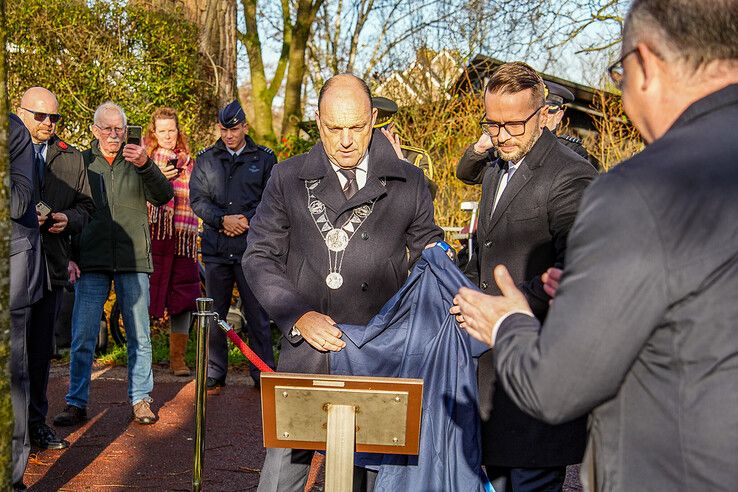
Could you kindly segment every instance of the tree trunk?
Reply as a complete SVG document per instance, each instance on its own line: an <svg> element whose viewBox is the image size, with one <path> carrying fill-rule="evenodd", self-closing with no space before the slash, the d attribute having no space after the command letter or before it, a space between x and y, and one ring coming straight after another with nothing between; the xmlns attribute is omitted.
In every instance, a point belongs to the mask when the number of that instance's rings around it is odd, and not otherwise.
<svg viewBox="0 0 738 492"><path fill-rule="evenodd" d="M310 37L312 25L323 0L315 0L315 4L310 0L299 0L296 18L294 24L292 40L289 53L289 63L285 91L284 111L282 129L282 135L288 135L295 134L297 130L297 125L301 120L303 115L302 92L302 87L306 70L305 58L308 41Z"/></svg>
<svg viewBox="0 0 738 492"><path fill-rule="evenodd" d="M281 52L272 82L268 82L266 77L258 28L257 9L257 0L242 0L245 22L245 33L239 33L239 39L245 47L248 55L251 86L251 103L253 115L250 119L252 134L256 142L272 147L277 144L272 108L274 98L277 93L283 79L287 64L292 35L289 13L289 4L288 0L282 0L283 40Z"/></svg>
<svg viewBox="0 0 738 492"><path fill-rule="evenodd" d="M236 27L237 17L236 0L148 0L149 4L157 8L174 9L181 5L188 20L199 26L200 34L199 45L203 66L213 88L212 99L212 107L208 109L215 121L218 109L237 97L236 46Z"/></svg>
<svg viewBox="0 0 738 492"><path fill-rule="evenodd" d="M0 490L12 490L11 463L11 453L13 426L13 414L10 396L10 380L9 365L10 355L9 280L9 251L8 247L11 228L9 214L10 205L7 136L8 138L8 103L7 99L5 49L6 44L5 35L6 31L5 0L0 0L0 46L4 47L0 51L0 183L0 241L0 270L0 327Z"/></svg>

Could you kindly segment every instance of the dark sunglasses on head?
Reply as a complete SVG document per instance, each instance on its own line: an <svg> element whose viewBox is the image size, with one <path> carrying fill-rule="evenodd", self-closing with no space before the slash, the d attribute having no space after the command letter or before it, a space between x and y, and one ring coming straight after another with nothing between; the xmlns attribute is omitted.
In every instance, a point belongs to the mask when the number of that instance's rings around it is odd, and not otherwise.
<svg viewBox="0 0 738 492"><path fill-rule="evenodd" d="M38 122L44 122L48 116L50 123L55 124L61 119L61 115L56 113L53 114L34 111L26 108L20 108L34 115L34 119Z"/></svg>

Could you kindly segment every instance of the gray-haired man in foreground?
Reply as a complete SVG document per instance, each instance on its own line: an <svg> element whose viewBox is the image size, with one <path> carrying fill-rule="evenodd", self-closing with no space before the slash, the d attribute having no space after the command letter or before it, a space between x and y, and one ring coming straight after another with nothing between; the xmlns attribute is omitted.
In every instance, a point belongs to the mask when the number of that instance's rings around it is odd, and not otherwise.
<svg viewBox="0 0 738 492"><path fill-rule="evenodd" d="M494 270L503 295L495 297L461 289L452 312L471 334L494 346L498 376L514 401L529 413L552 423L564 422L591 412L588 449L583 467L583 482L590 490L631 491L695 490L734 491L738 480L738 304L738 137L738 0L704 2L697 8L687 0L635 0L626 18L621 59L609 69L614 81L622 87L624 109L650 146L596 181L587 189L569 239L566 268L558 289L559 271L548 274L547 288L557 295L543 327L530 314L530 308L501 265Z"/></svg>

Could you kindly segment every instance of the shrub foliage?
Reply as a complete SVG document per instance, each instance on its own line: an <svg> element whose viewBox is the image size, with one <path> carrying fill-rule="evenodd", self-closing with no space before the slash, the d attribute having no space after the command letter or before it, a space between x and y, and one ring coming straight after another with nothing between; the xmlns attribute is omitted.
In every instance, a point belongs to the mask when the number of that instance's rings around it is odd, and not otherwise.
<svg viewBox="0 0 738 492"><path fill-rule="evenodd" d="M198 50L197 27L175 12L164 12L139 7L136 2L64 0L18 0L7 4L8 85L11 108L16 108L24 91L31 86L43 86L55 93L60 100L60 111L63 115L59 130L61 137L82 148L87 146L92 137L89 129L95 108L104 101L111 100L121 105L127 113L129 124L146 125L153 110L163 104L179 110L184 131L194 137L196 148L208 139L208 123L214 118L202 112L211 106L212 88L208 87L202 74Z"/></svg>

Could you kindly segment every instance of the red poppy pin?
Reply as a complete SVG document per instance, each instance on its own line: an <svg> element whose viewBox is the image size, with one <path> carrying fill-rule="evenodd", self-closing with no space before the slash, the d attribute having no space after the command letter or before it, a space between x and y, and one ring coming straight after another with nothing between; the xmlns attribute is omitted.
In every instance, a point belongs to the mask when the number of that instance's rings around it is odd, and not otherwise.
<svg viewBox="0 0 738 492"><path fill-rule="evenodd" d="M67 150L68 149L68 145L64 142L63 141L59 141L57 145L58 145L59 148L63 150Z"/></svg>

